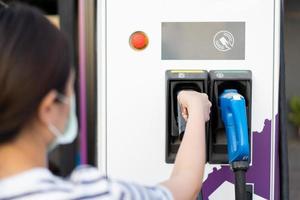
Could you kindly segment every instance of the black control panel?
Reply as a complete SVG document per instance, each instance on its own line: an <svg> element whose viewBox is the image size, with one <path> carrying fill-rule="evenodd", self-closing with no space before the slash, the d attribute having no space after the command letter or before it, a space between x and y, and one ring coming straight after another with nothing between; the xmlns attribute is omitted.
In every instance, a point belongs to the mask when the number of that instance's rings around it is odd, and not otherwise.
<svg viewBox="0 0 300 200"><path fill-rule="evenodd" d="M174 163L176 155L184 134L185 128L184 120L182 120L180 116L181 114L178 107L177 96L181 90L192 90L203 93L207 93L212 104L210 120L206 128L207 161L211 164L228 164L227 151L227 142L225 128L221 118L221 112L219 102L219 96L227 89L234 89L245 98L248 124L248 133L250 143L251 123L252 81L252 73L248 70L213 70L208 73L206 70L168 70L166 73L166 152L165 157L166 163Z"/></svg>

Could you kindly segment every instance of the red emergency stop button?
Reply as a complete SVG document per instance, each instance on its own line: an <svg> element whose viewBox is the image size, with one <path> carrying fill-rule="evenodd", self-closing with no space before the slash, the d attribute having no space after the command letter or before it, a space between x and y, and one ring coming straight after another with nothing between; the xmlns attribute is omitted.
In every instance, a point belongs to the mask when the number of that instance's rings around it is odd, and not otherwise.
<svg viewBox="0 0 300 200"><path fill-rule="evenodd" d="M149 41L147 36L144 32L140 31L137 31L131 34L129 42L131 47L134 49L138 50L142 50L146 48L148 44Z"/></svg>

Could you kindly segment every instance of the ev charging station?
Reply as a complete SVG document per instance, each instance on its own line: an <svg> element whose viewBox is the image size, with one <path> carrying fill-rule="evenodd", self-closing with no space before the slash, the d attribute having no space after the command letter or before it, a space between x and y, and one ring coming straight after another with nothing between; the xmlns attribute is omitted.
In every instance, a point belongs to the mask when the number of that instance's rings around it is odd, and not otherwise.
<svg viewBox="0 0 300 200"><path fill-rule="evenodd" d="M281 6L279 0L243 0L229 0L225 1L215 0L189 0L183 1L175 0L131 1L104 0L98 2L97 31L97 48L98 66L97 70L98 146L98 166L110 176L114 178L124 179L144 184L156 184L168 178L171 173L173 163L184 132L184 125L180 124L178 113L176 95L181 90L193 90L207 93L212 103L211 119L206 128L207 160L202 189L199 199L209 200L235 199L235 179L228 160L228 130L223 118L221 100L226 91L237 92L244 101L244 132L243 136L249 143L249 167L245 176L247 199L279 199L279 169L278 110L280 59L280 12ZM237 144L242 140L237 139Z"/></svg>

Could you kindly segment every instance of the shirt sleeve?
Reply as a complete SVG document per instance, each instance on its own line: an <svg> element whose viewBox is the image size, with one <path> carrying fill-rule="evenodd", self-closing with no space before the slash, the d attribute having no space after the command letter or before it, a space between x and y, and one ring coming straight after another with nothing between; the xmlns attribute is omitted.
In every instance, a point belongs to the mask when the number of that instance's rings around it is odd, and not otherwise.
<svg viewBox="0 0 300 200"><path fill-rule="evenodd" d="M82 166L74 170L69 179L76 185L78 191L80 191L82 197L87 196L93 196L97 199L101 200L103 199L118 200L171 200L173 199L172 195L168 189L162 186L158 185L149 187L150 186L144 186L134 183L123 181L110 179L104 175L99 172L96 168L88 166Z"/></svg>
<svg viewBox="0 0 300 200"><path fill-rule="evenodd" d="M131 200L135 199L136 200L171 200L173 199L171 194L169 190L166 188L162 186L157 186L149 187L127 182L121 181L110 181L110 186L111 192L113 196L113 199L118 199Z"/></svg>

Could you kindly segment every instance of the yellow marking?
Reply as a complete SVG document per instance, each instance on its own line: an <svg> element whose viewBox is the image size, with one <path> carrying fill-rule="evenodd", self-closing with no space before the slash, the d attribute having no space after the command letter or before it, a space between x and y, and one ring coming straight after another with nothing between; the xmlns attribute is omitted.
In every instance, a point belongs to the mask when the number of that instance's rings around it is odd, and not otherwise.
<svg viewBox="0 0 300 200"><path fill-rule="evenodd" d="M202 70L171 70L171 73L204 73L204 71Z"/></svg>

